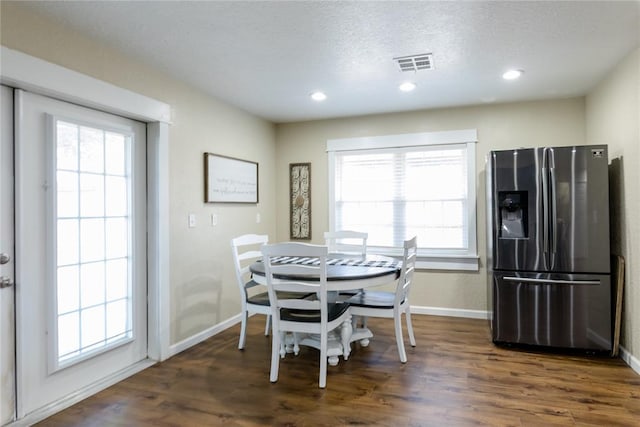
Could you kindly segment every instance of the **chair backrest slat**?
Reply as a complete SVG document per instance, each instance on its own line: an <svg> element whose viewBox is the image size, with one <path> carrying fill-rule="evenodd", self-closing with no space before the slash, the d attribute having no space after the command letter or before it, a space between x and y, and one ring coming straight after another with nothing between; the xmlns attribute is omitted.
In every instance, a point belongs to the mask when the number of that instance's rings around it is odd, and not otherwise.
<svg viewBox="0 0 640 427"><path fill-rule="evenodd" d="M417 256L417 237L414 236L413 238L409 239L404 242L402 267L398 284L397 284L395 297L396 301L396 304L400 303L409 297L411 286L415 269L415 265Z"/></svg>
<svg viewBox="0 0 640 427"><path fill-rule="evenodd" d="M368 234L369 233L349 230L339 230L341 231L326 232L324 233L325 243L328 247L329 253L333 253L351 255L356 255L364 258L366 255Z"/></svg>
<svg viewBox="0 0 640 427"><path fill-rule="evenodd" d="M248 259L252 259L259 258L262 256L261 252L258 250L251 250L246 252L240 253L238 255L238 260L240 261L244 261ZM253 244L257 244L261 245L267 242L262 242L262 238L261 240Z"/></svg>
<svg viewBox="0 0 640 427"><path fill-rule="evenodd" d="M249 269L250 264L262 257L260 247L264 244L268 243L268 235L247 234L235 238L231 240L231 244L236 274L237 283L245 301L247 294L245 285L251 281L251 275Z"/></svg>

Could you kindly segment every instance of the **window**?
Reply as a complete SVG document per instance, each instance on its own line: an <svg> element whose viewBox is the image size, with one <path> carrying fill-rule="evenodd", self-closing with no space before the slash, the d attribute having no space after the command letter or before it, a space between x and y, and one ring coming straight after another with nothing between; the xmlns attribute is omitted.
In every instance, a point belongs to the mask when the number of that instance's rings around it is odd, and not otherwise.
<svg viewBox="0 0 640 427"><path fill-rule="evenodd" d="M55 161L56 281L57 357L54 363L54 371L100 352L133 340L132 310L131 243L131 179L130 166L132 134L85 125L66 120L54 119Z"/></svg>
<svg viewBox="0 0 640 427"><path fill-rule="evenodd" d="M475 200L475 150L476 132L473 130L334 140L328 141L329 163L330 230L348 229L368 232L370 252L395 255L405 239L417 235L419 247L419 267L426 268L477 270Z"/></svg>

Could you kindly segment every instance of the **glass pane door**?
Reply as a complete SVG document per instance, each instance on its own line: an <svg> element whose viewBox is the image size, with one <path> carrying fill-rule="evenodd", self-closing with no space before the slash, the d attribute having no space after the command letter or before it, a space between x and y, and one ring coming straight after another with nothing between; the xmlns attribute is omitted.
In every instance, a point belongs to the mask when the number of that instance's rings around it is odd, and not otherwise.
<svg viewBox="0 0 640 427"><path fill-rule="evenodd" d="M147 357L146 127L143 123L16 89L16 246L17 276L20 292L16 292L16 314L17 394L17 418L49 406L139 366Z"/></svg>

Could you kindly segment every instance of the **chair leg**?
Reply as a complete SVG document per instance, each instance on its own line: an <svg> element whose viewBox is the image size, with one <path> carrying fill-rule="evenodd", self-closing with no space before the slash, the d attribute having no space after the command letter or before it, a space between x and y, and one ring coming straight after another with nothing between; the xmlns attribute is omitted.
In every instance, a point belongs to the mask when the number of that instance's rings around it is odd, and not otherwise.
<svg viewBox="0 0 640 427"><path fill-rule="evenodd" d="M300 348L299 344L300 340L300 334L297 332L293 332L292 334L291 332L292 345L292 349L295 356L299 355Z"/></svg>
<svg viewBox="0 0 640 427"><path fill-rule="evenodd" d="M280 351L281 343L280 341L281 337L280 333L274 332L272 335L272 353L271 360L270 381L275 383L278 379L278 375L280 356Z"/></svg>
<svg viewBox="0 0 640 427"><path fill-rule="evenodd" d="M407 359L404 345L402 333L401 315L400 311L394 314L394 321L396 340L398 350L401 363L406 363Z"/></svg>
<svg viewBox="0 0 640 427"><path fill-rule="evenodd" d="M268 336L271 328L271 315L266 315L265 328L265 336Z"/></svg>
<svg viewBox="0 0 640 427"><path fill-rule="evenodd" d="M328 359L327 361L328 345L328 338L326 333L321 333L320 354L320 361L319 384L319 388L325 388L326 386L327 367Z"/></svg>
<svg viewBox="0 0 640 427"><path fill-rule="evenodd" d="M244 349L246 336L246 332L248 316L248 312L245 310L243 313L241 323L241 330L239 340L238 349Z"/></svg>
<svg viewBox="0 0 640 427"><path fill-rule="evenodd" d="M413 330L411 316L410 308L408 305L405 312L408 334L410 339L410 343L412 347L416 347L416 342Z"/></svg>
<svg viewBox="0 0 640 427"><path fill-rule="evenodd" d="M286 336L285 332L281 331L282 332L274 332L273 336L274 335L278 334L279 335L280 345L280 351L279 353L281 358L285 358L286 354Z"/></svg>

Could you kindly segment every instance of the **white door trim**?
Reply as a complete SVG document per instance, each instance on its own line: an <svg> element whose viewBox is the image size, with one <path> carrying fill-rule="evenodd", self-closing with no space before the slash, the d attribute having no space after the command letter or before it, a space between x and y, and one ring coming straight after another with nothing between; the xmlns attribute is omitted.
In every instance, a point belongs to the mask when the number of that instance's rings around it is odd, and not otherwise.
<svg viewBox="0 0 640 427"><path fill-rule="evenodd" d="M1 79L3 84L27 91L119 115L144 122L170 122L170 106L164 103L137 93L124 89L86 75L9 48L2 46L0 55L2 60Z"/></svg>
<svg viewBox="0 0 640 427"><path fill-rule="evenodd" d="M170 106L164 103L29 55L1 46L0 55L2 62L0 73L0 82L9 86L22 89L42 95L139 120L147 123L148 199L148 333L148 354L151 359L161 361L170 356L169 342L170 320L169 294L170 290L169 243L169 134Z"/></svg>
<svg viewBox="0 0 640 427"><path fill-rule="evenodd" d="M14 265L15 254L14 249L14 189L13 118L13 90L2 84L0 98L1 105L0 110L0 203L0 252L9 255L10 260L0 267L0 275L15 282ZM15 420L16 415L15 405L16 393L15 376L16 372L15 343L15 321L14 287L0 289L0 311L2 315L0 322L0 426Z"/></svg>

